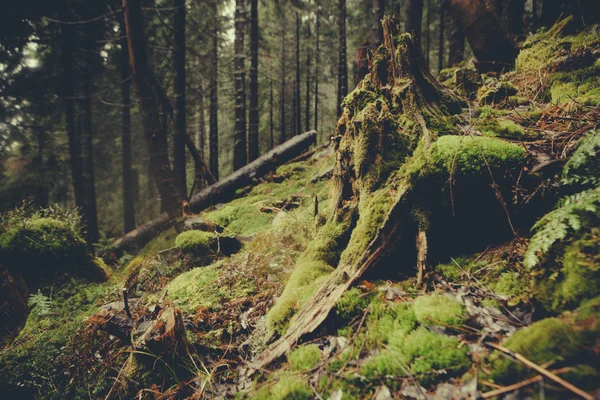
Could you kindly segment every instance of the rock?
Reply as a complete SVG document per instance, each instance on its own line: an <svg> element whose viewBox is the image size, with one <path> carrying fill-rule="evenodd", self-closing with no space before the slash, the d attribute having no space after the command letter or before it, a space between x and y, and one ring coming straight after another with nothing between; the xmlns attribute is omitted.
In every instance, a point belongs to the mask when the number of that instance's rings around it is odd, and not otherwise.
<svg viewBox="0 0 600 400"><path fill-rule="evenodd" d="M374 400L392 400L393 398L389 389L386 385L382 385L378 387L374 396Z"/></svg>

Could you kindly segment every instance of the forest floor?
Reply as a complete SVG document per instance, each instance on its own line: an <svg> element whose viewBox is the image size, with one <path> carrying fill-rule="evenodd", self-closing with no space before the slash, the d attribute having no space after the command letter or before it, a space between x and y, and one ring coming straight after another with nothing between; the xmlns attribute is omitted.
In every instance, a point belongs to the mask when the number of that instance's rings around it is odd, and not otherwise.
<svg viewBox="0 0 600 400"><path fill-rule="evenodd" d="M577 35L567 35L564 25L532 37L523 44L515 72L481 75L470 64L442 71L438 79L470 100L453 127L467 137L491 138L524 150L518 174L511 177L510 198L497 199L491 181L486 186L492 196L474 200L493 203L494 214L500 214L503 228L495 232L497 221L444 219L443 238L434 240L427 268L420 282L412 254L390 249L386 258L345 292L323 324L275 362L251 375L252 362L293 322L294 310L306 302L334 269L323 265L299 272L302 258L334 209L331 178L337 155L333 145L318 151L305 161L287 164L238 193L237 198L177 222L136 253L95 260L108 277L103 283L70 276L40 287L29 299L29 315L22 330L5 340L0 355L0 388L10 398L154 398L355 399L438 398L591 398L600 396L600 187L600 132L595 131L600 123L600 27L594 26ZM460 144L453 155L467 166L479 153L461 152ZM453 192L449 179L451 206L465 198ZM498 232L510 226L516 232L508 235ZM340 254L343 249L331 247L323 251Z"/></svg>

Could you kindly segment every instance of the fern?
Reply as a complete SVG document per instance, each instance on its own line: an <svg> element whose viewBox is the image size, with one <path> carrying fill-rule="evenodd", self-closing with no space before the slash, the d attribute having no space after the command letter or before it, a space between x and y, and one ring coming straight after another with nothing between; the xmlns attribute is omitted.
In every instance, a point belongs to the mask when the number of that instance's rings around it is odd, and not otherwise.
<svg viewBox="0 0 600 400"><path fill-rule="evenodd" d="M563 184L570 185L577 184L585 187L596 186L600 186L600 130L596 131L592 131L580 141L576 150L566 164L563 171Z"/></svg>
<svg viewBox="0 0 600 400"><path fill-rule="evenodd" d="M558 242L563 241L571 232L576 232L592 223L597 223L600 219L600 186L596 188L581 192L563 199L560 204L559 207L547 214L536 223L532 229L533 235L524 257L524 263L526 267L531 268L535 266L539 261L539 257L545 254Z"/></svg>
<svg viewBox="0 0 600 400"><path fill-rule="evenodd" d="M36 294L31 294L27 305L31 308L31 312L38 316L45 316L51 314L51 302L50 298L46 296L39 290Z"/></svg>

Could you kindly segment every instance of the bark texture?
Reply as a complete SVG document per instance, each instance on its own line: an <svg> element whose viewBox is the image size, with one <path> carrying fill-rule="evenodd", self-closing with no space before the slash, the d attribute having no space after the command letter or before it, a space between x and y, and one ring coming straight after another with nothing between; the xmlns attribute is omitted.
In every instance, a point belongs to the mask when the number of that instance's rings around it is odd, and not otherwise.
<svg viewBox="0 0 600 400"><path fill-rule="evenodd" d="M185 0L174 0L174 40L175 50L174 59L175 81L175 133L173 141L173 172L181 193L187 193L185 140L186 132L186 41L185 34L186 12Z"/></svg>
<svg viewBox="0 0 600 400"><path fill-rule="evenodd" d="M235 119L234 136L233 159L233 171L237 170L247 164L246 117L245 68L245 58L244 39L246 27L245 26L245 0L236 0L235 19L234 62L235 100Z"/></svg>
<svg viewBox="0 0 600 400"><path fill-rule="evenodd" d="M342 103L348 92L347 66L346 45L346 0L338 0L338 73L337 104L337 115L340 116L342 111Z"/></svg>
<svg viewBox="0 0 600 400"><path fill-rule="evenodd" d="M250 65L249 78L250 82L249 87L250 92L249 107L249 123L248 146L248 161L252 163L259 155L259 112L258 108L259 100L258 72L259 50L259 32L258 9L258 0L250 0L251 7L250 16Z"/></svg>
<svg viewBox="0 0 600 400"><path fill-rule="evenodd" d="M423 0L405 0L405 19L404 30L408 33L412 34L415 43L418 48L422 47L421 46L422 24Z"/></svg>
<svg viewBox="0 0 600 400"><path fill-rule="evenodd" d="M216 180L219 180L219 142L218 119L218 47L219 19L217 4L217 0L212 0L210 4L213 16L212 29L211 64L210 77L210 106L209 117L210 121L209 138L209 157L210 169Z"/></svg>

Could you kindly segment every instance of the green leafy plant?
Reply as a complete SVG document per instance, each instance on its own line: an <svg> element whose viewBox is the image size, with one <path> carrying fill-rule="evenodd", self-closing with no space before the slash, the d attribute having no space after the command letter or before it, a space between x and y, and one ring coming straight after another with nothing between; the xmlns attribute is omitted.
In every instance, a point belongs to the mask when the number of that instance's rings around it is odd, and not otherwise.
<svg viewBox="0 0 600 400"><path fill-rule="evenodd" d="M38 289L37 293L31 295L28 302L28 306L30 307L32 313L38 316L45 316L51 314L51 299L45 295Z"/></svg>

